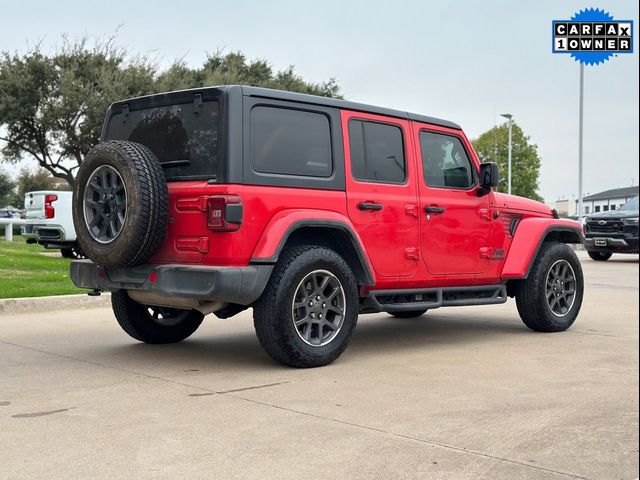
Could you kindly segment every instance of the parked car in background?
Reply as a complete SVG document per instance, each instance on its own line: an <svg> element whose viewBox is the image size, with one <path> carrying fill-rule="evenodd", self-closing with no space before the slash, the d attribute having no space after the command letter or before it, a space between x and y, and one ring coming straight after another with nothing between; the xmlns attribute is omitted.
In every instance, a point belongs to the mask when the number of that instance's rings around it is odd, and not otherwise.
<svg viewBox="0 0 640 480"><path fill-rule="evenodd" d="M619 209L590 215L586 218L585 227L585 247L590 257L597 261L606 261L615 253L626 253L635 254L639 253L639 197L637 196Z"/></svg>
<svg viewBox="0 0 640 480"><path fill-rule="evenodd" d="M65 258L85 258L78 244L72 216L72 192L50 190L48 191L36 191L25 194L26 223L22 228L22 235L27 238L27 243L37 243L49 249L59 249Z"/></svg>
<svg viewBox="0 0 640 480"><path fill-rule="evenodd" d="M0 209L0 218L13 218L13 216L9 211L2 209Z"/></svg>
<svg viewBox="0 0 640 480"><path fill-rule="evenodd" d="M20 210L13 208L10 208L6 209L12 218L19 219L25 219L26 217L26 213L24 210Z"/></svg>

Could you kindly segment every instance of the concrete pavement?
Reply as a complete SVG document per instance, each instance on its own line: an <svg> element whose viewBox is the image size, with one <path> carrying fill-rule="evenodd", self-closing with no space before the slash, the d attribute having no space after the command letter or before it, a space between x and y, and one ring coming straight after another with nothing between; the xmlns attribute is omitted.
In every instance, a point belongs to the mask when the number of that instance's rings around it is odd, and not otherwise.
<svg viewBox="0 0 640 480"><path fill-rule="evenodd" d="M587 285L582 313L571 331L555 334L537 334L523 327L513 301L501 306L452 308L432 311L420 319L397 320L383 314L361 316L352 344L334 365L312 370L295 370L273 363L261 350L254 333L249 311L226 321L210 316L195 335L179 345L155 346L136 343L121 331L108 308L48 311L0 315L0 478L257 478L298 479L302 478L559 479L566 478L633 479L638 476L638 256L618 256L606 263L591 262L581 252Z"/></svg>

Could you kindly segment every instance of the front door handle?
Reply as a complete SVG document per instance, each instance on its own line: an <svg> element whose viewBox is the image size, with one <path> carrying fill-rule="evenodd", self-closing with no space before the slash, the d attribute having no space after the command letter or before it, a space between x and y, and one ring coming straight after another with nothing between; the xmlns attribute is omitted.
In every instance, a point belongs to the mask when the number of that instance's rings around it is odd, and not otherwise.
<svg viewBox="0 0 640 480"><path fill-rule="evenodd" d="M440 214L445 212L445 208L444 207L434 206L425 206L424 209L425 212L429 214L432 213L436 214Z"/></svg>
<svg viewBox="0 0 640 480"><path fill-rule="evenodd" d="M359 202L357 206L359 210L368 211L378 211L382 210L383 206L383 205L377 203L369 202Z"/></svg>

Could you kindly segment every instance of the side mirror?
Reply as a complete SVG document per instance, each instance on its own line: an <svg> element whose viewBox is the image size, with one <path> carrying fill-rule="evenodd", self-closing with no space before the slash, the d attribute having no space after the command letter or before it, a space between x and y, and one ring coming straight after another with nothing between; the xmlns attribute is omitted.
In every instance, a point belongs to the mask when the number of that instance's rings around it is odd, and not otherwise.
<svg viewBox="0 0 640 480"><path fill-rule="evenodd" d="M480 178L479 187L478 193L482 195L489 193L493 187L497 187L500 182L500 176L498 164L494 162L490 162L486 163L482 163L480 166Z"/></svg>

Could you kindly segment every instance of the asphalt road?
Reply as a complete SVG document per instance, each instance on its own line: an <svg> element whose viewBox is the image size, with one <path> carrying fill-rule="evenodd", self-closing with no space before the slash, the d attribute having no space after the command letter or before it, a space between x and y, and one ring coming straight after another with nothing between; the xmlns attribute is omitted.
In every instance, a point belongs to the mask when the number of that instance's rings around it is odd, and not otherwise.
<svg viewBox="0 0 640 480"><path fill-rule="evenodd" d="M587 288L582 313L569 332L542 335L527 330L518 319L514 302L502 306L451 308L433 311L419 319L397 320L383 314L362 316L349 349L333 366L310 370L295 370L275 364L259 348L248 312L227 321L210 317L193 337L179 345L153 346L136 343L119 329L109 308L0 315L0 479L170 478L353 479L361 478L472 479L560 479L564 478L635 479L638 475L638 256L619 256L604 264L583 259Z"/></svg>

